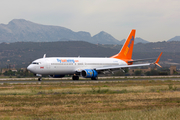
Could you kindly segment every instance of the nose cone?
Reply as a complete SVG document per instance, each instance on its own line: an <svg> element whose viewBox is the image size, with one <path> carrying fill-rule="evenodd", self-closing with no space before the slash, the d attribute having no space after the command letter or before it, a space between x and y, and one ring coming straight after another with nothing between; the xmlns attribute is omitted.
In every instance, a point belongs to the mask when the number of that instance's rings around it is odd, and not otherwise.
<svg viewBox="0 0 180 120"><path fill-rule="evenodd" d="M33 66L31 65L30 64L27 68L27 70L31 71L32 73L33 71Z"/></svg>

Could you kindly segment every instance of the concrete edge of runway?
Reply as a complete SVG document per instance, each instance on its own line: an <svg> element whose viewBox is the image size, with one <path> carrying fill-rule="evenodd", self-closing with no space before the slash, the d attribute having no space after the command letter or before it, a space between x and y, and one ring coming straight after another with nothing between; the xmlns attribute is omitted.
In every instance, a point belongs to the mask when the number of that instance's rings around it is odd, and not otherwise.
<svg viewBox="0 0 180 120"><path fill-rule="evenodd" d="M13 84L34 84L39 83L37 84L44 83L87 83L92 82L90 83L107 82L120 82L128 80L141 80L139 81L148 80L162 80L160 81L167 80L171 80L180 81L180 76L112 76L114 77L110 76L112 77L99 77L99 79L98 80L94 80L83 78L79 80L72 80L71 77L59 78L61 79L57 78L43 78L42 81L38 81L38 78L0 78L0 84L6 84L4 83Z"/></svg>
<svg viewBox="0 0 180 120"><path fill-rule="evenodd" d="M114 79L150 79L154 78L155 80L155 78L160 79L167 78L165 79L172 78L180 78L180 75L175 75L177 76L112 76L102 77L98 77L98 80ZM8 80L13 81L11 80L25 81L23 80L27 81L32 80L36 80L39 78L37 77L34 77L30 78L0 78L0 81L4 81ZM70 77L56 78L49 78L45 77L41 79L46 80L72 80L72 78ZM88 80L91 78L86 78L80 77L80 80Z"/></svg>

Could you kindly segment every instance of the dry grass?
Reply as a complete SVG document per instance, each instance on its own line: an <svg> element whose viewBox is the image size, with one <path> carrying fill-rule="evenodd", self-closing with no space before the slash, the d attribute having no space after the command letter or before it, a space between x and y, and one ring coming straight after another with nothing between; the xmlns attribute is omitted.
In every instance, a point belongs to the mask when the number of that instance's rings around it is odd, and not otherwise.
<svg viewBox="0 0 180 120"><path fill-rule="evenodd" d="M129 120L134 119L149 119L147 120L156 119L163 119L163 120L180 118L180 91L180 82L168 80L169 81L139 81L134 81L113 82L97 83L58 83L50 84L46 83L38 84L13 84L15 85L8 84L0 85L0 119L65 119L103 119L107 120L112 119L125 119Z"/></svg>

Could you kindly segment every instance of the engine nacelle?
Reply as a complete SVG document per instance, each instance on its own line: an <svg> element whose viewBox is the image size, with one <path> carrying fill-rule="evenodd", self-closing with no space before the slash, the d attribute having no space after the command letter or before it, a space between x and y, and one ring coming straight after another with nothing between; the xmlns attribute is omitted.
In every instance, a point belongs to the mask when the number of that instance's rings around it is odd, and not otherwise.
<svg viewBox="0 0 180 120"><path fill-rule="evenodd" d="M98 74L96 70L87 69L83 69L85 70L82 70L81 75L82 77L87 78L95 78L99 75Z"/></svg>
<svg viewBox="0 0 180 120"><path fill-rule="evenodd" d="M66 76L64 75L49 75L49 77L54 78L61 78Z"/></svg>

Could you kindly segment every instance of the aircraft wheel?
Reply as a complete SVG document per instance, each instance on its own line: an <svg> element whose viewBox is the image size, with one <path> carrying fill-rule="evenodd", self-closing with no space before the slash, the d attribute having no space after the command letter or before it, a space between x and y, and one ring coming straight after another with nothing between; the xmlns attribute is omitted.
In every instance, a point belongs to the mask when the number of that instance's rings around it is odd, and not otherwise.
<svg viewBox="0 0 180 120"><path fill-rule="evenodd" d="M79 76L72 76L72 79L75 80L79 80Z"/></svg>
<svg viewBox="0 0 180 120"><path fill-rule="evenodd" d="M98 80L98 77L92 77L91 80Z"/></svg>
<svg viewBox="0 0 180 120"><path fill-rule="evenodd" d="M42 81L42 77L41 77L37 79L39 80L37 81Z"/></svg>

